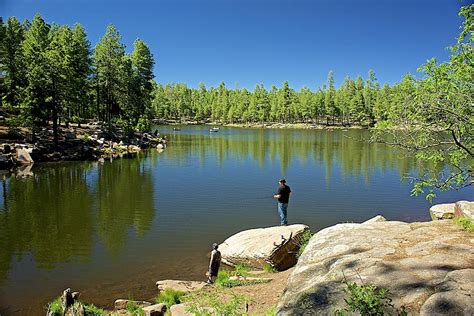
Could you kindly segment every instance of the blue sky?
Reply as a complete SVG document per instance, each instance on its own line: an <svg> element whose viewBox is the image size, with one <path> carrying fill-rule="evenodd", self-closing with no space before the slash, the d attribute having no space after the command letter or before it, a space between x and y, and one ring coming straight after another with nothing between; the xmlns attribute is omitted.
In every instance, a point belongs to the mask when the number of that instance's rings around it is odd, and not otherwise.
<svg viewBox="0 0 474 316"><path fill-rule="evenodd" d="M448 56L447 46L453 44L458 33L462 20L458 15L459 8L472 2L451 0L346 0L342 1L294 0L222 0L218 1L200 0L150 1L92 0L0 0L0 14L5 17L14 15L21 20L30 19L39 12L48 23L71 24L78 22L84 26L93 47L104 33L108 23L116 24L129 53L132 49L134 40L139 37L148 43L156 59L155 72L156 80L161 83L183 82L194 88L202 81L208 86L216 86L223 80L228 87L254 88L255 84L262 83L269 88L273 84L280 86L285 79L296 89L307 86L314 90L326 81L328 71L333 70L337 86L347 74L354 78L359 74L365 77L369 69L373 69L380 83L393 83L399 81L402 75L409 72L414 73L419 66L432 56L445 61Z"/></svg>

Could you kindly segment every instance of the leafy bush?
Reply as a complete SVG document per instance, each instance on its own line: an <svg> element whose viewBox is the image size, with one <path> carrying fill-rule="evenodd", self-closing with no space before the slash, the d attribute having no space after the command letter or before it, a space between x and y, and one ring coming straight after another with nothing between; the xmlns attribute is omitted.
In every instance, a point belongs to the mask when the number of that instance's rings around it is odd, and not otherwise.
<svg viewBox="0 0 474 316"><path fill-rule="evenodd" d="M464 230L470 232L474 232L474 224L470 218L466 216L462 216L454 219L454 223L459 226Z"/></svg>
<svg viewBox="0 0 474 316"><path fill-rule="evenodd" d="M339 316L347 315L348 313L357 312L362 315L375 316L387 314L391 310L400 316L406 316L407 314L404 308L399 311L393 306L391 298L389 298L389 291L384 288L378 288L373 285L359 285L356 283L349 283L345 281L347 288L344 290L348 296L345 301L348 307L342 310L336 310L335 314Z"/></svg>
<svg viewBox="0 0 474 316"><path fill-rule="evenodd" d="M180 304L182 300L182 297L187 294L186 293L181 291L179 291L172 289L167 289L161 292L160 292L156 300L158 302L156 303L161 303L165 304L168 308L168 310L171 306L176 304Z"/></svg>
<svg viewBox="0 0 474 316"><path fill-rule="evenodd" d="M61 299L60 298L56 298L56 299L49 303L47 307L47 310L54 315L63 315L63 311Z"/></svg>

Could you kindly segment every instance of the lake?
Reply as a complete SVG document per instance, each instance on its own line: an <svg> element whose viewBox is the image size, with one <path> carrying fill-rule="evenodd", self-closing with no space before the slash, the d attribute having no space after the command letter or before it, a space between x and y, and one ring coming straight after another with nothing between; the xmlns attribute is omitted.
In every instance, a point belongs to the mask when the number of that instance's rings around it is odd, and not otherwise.
<svg viewBox="0 0 474 316"><path fill-rule="evenodd" d="M140 154L138 158L99 162L75 162L45 163L33 168L33 177L3 179L0 200L0 314L39 315L45 312L44 306L68 287L81 292L81 299L104 307L111 306L116 298L152 299L156 294L155 281L163 279L204 279L211 245L245 229L278 225L279 220L275 201L271 198L278 186L278 179L284 176L293 191L288 210L289 223L306 223L313 232L340 222L360 222L380 214L391 220L428 221L430 204L423 197L410 197L411 184L402 180L406 175L415 173L423 167L403 152L385 145L363 142L370 136L367 130L346 130L256 129L222 128L216 133L210 133L207 126L181 126L181 131L173 132L173 126L159 126L159 131L169 138L169 146L162 153L154 149ZM442 193L434 202L441 203L473 198L474 189L468 188L463 191Z"/></svg>

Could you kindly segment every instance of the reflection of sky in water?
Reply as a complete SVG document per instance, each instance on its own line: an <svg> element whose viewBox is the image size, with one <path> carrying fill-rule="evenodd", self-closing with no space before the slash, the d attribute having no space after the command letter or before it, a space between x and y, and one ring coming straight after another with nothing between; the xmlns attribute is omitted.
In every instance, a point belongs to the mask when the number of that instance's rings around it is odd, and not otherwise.
<svg viewBox="0 0 474 316"><path fill-rule="evenodd" d="M201 279L207 263L206 255L212 242L220 242L235 232L250 228L278 225L275 201L270 197L277 189L278 178L286 177L293 191L288 211L290 223L306 223L315 231L339 222L360 222L378 214L397 220L429 220L429 203L422 198L410 198L410 184L400 182L401 177L420 168L413 160L390 148L355 141L368 136L366 131L258 130L222 128L218 133L209 134L208 127L183 127L180 132L172 132L171 128L165 127L159 130L170 137L169 147L162 153L152 150L136 159L99 162L71 162L41 165L35 168L35 177L7 180L7 209L0 189L0 306L11 311L20 306L35 306L40 309L45 302L68 286L81 291L86 299L104 306L120 296L128 297L131 292L144 298L155 296L154 281L166 278ZM463 191L443 193L435 202L440 203L472 198L472 188Z"/></svg>

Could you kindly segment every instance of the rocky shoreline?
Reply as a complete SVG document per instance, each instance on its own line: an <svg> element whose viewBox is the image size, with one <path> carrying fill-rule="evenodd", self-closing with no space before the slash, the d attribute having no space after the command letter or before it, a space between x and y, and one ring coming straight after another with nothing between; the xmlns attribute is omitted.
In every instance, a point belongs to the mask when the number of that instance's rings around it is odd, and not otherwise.
<svg viewBox="0 0 474 316"><path fill-rule="evenodd" d="M234 302L239 311L255 315L331 315L347 307L348 291L344 288L352 282L385 290L390 296L386 306L388 315L402 313L426 315L474 315L474 236L472 232L457 225L449 217L438 214L433 221L409 223L385 220L382 216L377 216L360 224L354 223L339 224L323 229L311 237L301 256L297 259L297 251L301 245L302 235L309 231L307 226L299 224L247 230L231 236L220 245L223 262L233 266L246 265L260 271L250 271L245 275L236 275L228 278L238 286L231 290L221 286L210 286L201 281L164 280L156 282L158 293L170 291L190 297L185 301L168 304L160 302L135 301L119 299L114 302L115 311L104 311L105 316L115 313L122 315L133 315L129 306L134 306L146 315L165 315L182 316L197 315L192 310L204 297L215 296L223 302L241 294L246 295L244 300ZM433 206L430 211L442 209L456 218L467 218L474 223L474 202L461 201L445 206ZM206 305L200 310L212 314L220 314L214 301L211 305ZM270 265L274 268L273 272L264 272L265 265Z"/></svg>
<svg viewBox="0 0 474 316"><path fill-rule="evenodd" d="M150 148L156 148L162 151L166 146L168 140L157 133L136 133L131 137L126 137L118 130L114 132L107 131L96 125L85 125L74 127L64 127L60 128L57 147L53 140L53 131L49 129L44 129L37 133L34 143L28 131L19 129L13 132L7 127L0 126L0 170L8 170L13 171L20 167L30 166L34 163L58 161L77 161L111 159L122 157L133 157L142 150Z"/></svg>

